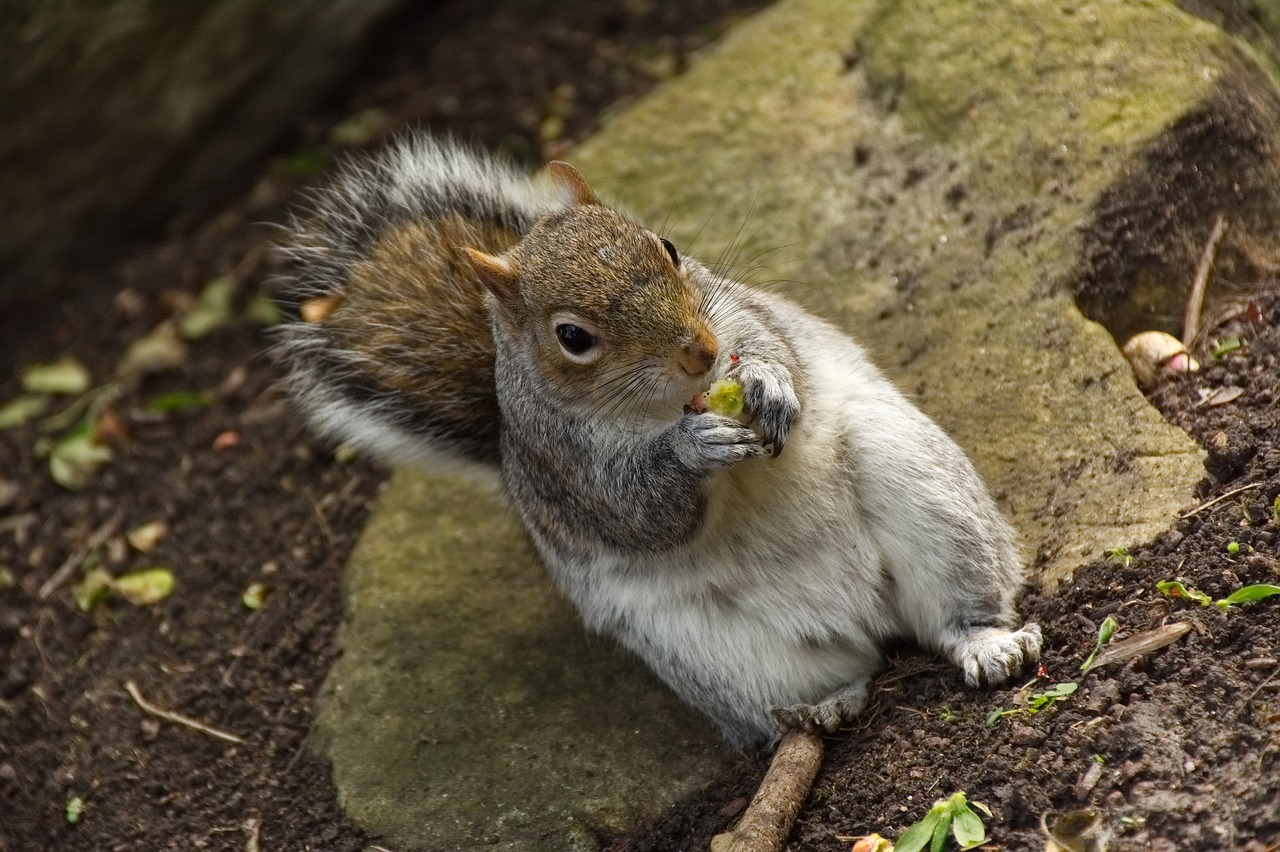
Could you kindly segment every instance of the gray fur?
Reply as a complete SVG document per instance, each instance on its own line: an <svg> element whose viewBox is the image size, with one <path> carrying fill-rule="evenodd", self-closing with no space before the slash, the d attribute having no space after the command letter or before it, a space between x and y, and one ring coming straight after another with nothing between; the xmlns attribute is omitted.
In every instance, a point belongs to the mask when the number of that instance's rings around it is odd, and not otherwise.
<svg viewBox="0 0 1280 852"><path fill-rule="evenodd" d="M657 341L652 356L628 364L644 397L622 409L606 405L604 388L577 386L546 374L536 353L536 331L494 314L495 380L501 415L501 473L507 492L559 588L574 602L588 628L609 634L640 656L680 697L710 716L730 742L741 745L771 740L782 726L831 731L860 712L887 640L905 637L956 662L970 685L1006 680L1038 657L1041 639L1035 624L1014 631L1014 599L1023 578L1014 535L961 450L883 377L848 336L783 298L750 290L685 258L682 272L720 349L707 376L688 377L664 362ZM447 197L479 198L517 218L537 214L521 183L478 163L472 169L412 144L359 178L384 184L379 193L411 214L447 200L423 197L424 187L450 187ZM717 376L735 377L744 386L749 423L682 410L682 404ZM324 209L341 220L327 233L344 236L365 229L357 190L347 187ZM394 424L394 414L346 407L334 428L345 435ZM322 399L330 378L299 371L298 394ZM316 259L318 279L329 278L336 260ZM360 251L354 238L337 246L338 253ZM323 339L294 342L323 351ZM402 433L398 438L412 447L420 436Z"/></svg>

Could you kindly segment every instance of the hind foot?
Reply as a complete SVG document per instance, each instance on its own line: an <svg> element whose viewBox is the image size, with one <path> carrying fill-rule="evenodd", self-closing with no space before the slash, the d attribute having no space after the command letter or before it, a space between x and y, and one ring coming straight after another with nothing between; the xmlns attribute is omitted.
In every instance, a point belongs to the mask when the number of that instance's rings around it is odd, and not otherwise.
<svg viewBox="0 0 1280 852"><path fill-rule="evenodd" d="M771 707L770 714L781 732L800 730L810 733L833 733L843 725L854 720L866 704L868 692L865 681L842 688L817 704L795 704L785 707Z"/></svg>

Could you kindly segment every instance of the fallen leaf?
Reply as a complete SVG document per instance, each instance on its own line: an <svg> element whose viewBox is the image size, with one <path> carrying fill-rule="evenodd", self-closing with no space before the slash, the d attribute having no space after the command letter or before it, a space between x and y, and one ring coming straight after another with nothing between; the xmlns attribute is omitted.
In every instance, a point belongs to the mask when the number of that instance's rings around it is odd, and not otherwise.
<svg viewBox="0 0 1280 852"><path fill-rule="evenodd" d="M1041 827L1046 836L1045 852L1096 852L1105 847L1105 838L1099 835L1101 820L1096 812L1089 810L1077 810L1066 812L1057 817L1051 826L1047 824L1046 816L1041 816Z"/></svg>
<svg viewBox="0 0 1280 852"><path fill-rule="evenodd" d="M21 377L21 383L24 390L33 394L50 394L73 395L85 392L91 385L91 378L87 369L74 356L65 356L56 362L33 365L24 370Z"/></svg>
<svg viewBox="0 0 1280 852"><path fill-rule="evenodd" d="M16 427L43 415L49 405L50 399L47 395L23 394L18 396L0 408L0 430Z"/></svg>
<svg viewBox="0 0 1280 852"><path fill-rule="evenodd" d="M143 524L126 533L126 540L137 551L143 553L150 553L168 534L170 528L164 520L154 520Z"/></svg>
<svg viewBox="0 0 1280 852"><path fill-rule="evenodd" d="M254 582L248 586L242 595L242 603L247 609L257 611L263 604L268 588L264 583L258 582Z"/></svg>
<svg viewBox="0 0 1280 852"><path fill-rule="evenodd" d="M1218 343L1212 350L1213 357L1219 358L1243 348L1244 342L1240 336L1230 336Z"/></svg>
<svg viewBox="0 0 1280 852"><path fill-rule="evenodd" d="M386 110L376 107L371 107L352 114L343 119L329 130L329 142L340 147L362 147L384 133L389 128L390 118Z"/></svg>
<svg viewBox="0 0 1280 852"><path fill-rule="evenodd" d="M277 325L282 321L282 316L276 301L264 290L260 290L249 302L241 315L245 320L253 324L266 327Z"/></svg>
<svg viewBox="0 0 1280 852"><path fill-rule="evenodd" d="M73 586L71 590L76 607L82 612L90 612L110 589L113 578L109 572L99 567L95 567L87 571L78 583Z"/></svg>
<svg viewBox="0 0 1280 852"><path fill-rule="evenodd" d="M184 391L177 391L157 397L147 404L146 411L160 413L170 413L188 411L204 408L212 404L214 397L210 394L202 392Z"/></svg>
<svg viewBox="0 0 1280 852"><path fill-rule="evenodd" d="M224 275L209 281L201 292L198 304L178 320L178 329L182 336L189 340L196 340L227 324L232 316L232 303L237 285L236 279L229 275Z"/></svg>
<svg viewBox="0 0 1280 852"><path fill-rule="evenodd" d="M145 606L157 603L168 597L174 589L175 581L173 574L168 569L156 567L129 573L116 578L111 584L112 591L136 606Z"/></svg>
<svg viewBox="0 0 1280 852"><path fill-rule="evenodd" d="M166 320L158 325L145 335L130 344L124 356L118 364L116 370L118 376L155 373L180 367L187 359L187 348L179 336L176 324L171 320Z"/></svg>
<svg viewBox="0 0 1280 852"><path fill-rule="evenodd" d="M1214 407L1226 404L1234 401L1244 394L1245 390L1241 387L1231 386L1221 386L1216 388L1202 399L1200 404L1206 407Z"/></svg>
<svg viewBox="0 0 1280 852"><path fill-rule="evenodd" d="M1090 671L1105 665L1123 663L1143 655L1153 652L1173 643L1187 633L1192 628L1190 622L1175 622L1112 643L1102 650L1085 671Z"/></svg>
<svg viewBox="0 0 1280 852"><path fill-rule="evenodd" d="M113 455L110 448L97 443L94 439L95 425L92 420L86 420L58 441L52 449L49 460L50 473L55 482L70 490L79 490L89 483L100 467L112 461Z"/></svg>

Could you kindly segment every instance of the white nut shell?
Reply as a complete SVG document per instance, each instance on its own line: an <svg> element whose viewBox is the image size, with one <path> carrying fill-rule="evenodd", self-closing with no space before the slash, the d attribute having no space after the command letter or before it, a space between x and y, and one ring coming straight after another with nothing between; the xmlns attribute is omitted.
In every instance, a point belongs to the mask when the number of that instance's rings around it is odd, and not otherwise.
<svg viewBox="0 0 1280 852"><path fill-rule="evenodd" d="M1181 341L1169 334L1159 331L1146 331L1132 337L1123 345L1123 351L1140 386L1146 388L1154 386L1163 374L1193 372L1198 371L1200 365L1190 354Z"/></svg>

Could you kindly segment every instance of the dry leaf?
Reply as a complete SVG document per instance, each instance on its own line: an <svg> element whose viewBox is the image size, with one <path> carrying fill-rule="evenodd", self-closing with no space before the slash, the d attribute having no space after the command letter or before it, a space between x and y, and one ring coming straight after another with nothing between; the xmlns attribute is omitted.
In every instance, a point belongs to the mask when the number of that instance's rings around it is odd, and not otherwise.
<svg viewBox="0 0 1280 852"><path fill-rule="evenodd" d="M1156 651L1178 640L1192 628L1190 622L1175 622L1112 643L1105 647L1085 670L1087 672L1105 665L1123 663L1140 656Z"/></svg>

